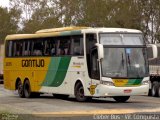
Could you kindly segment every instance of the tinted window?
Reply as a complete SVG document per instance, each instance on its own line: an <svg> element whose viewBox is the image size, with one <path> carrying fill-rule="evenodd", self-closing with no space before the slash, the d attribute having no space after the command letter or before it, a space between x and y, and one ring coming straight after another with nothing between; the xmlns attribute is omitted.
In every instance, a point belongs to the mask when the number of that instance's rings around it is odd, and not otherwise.
<svg viewBox="0 0 160 120"><path fill-rule="evenodd" d="M71 38L72 42L71 53L73 55L84 55L84 51L83 42L83 36L74 36Z"/></svg>
<svg viewBox="0 0 160 120"><path fill-rule="evenodd" d="M57 54L58 55L70 55L71 54L70 51L71 41L70 37L66 37L66 38L61 39L63 38L59 38L57 42L58 42L57 47L58 45Z"/></svg>
<svg viewBox="0 0 160 120"><path fill-rule="evenodd" d="M13 43L12 41L6 41L6 52L5 50L6 57L11 57L12 55Z"/></svg>
<svg viewBox="0 0 160 120"><path fill-rule="evenodd" d="M23 48L22 50L23 46L23 42L21 41L13 41L13 56L22 56L22 54Z"/></svg>
<svg viewBox="0 0 160 120"><path fill-rule="evenodd" d="M32 39L20 40L6 41L6 56L9 57L19 57L26 56L24 57L31 56L52 56L73 55L83 55L84 50L83 49L83 38L82 34L81 36L75 35L77 36L70 36L56 37L52 37L37 39Z"/></svg>

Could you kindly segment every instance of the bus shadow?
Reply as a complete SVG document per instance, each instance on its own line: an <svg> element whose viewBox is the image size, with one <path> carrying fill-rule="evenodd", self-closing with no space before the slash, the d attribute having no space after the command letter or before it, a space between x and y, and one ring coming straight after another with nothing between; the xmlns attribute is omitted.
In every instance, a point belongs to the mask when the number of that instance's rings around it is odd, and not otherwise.
<svg viewBox="0 0 160 120"><path fill-rule="evenodd" d="M116 103L120 104L119 103L113 100L111 99L113 98L107 99L109 98L104 99L106 98L101 99L97 98L94 98L88 101L82 102L78 102L76 99L76 98L71 97L67 98L57 98L53 96L40 96L39 98L49 99L62 100L63 100L76 103L111 103L118 104ZM126 103L125 101L125 105L127 102L127 104L132 103L134 102L131 101L127 101Z"/></svg>
<svg viewBox="0 0 160 120"><path fill-rule="evenodd" d="M76 100L77 99L72 97L66 98L57 98L51 95L43 95L43 94L38 97L33 97L28 99L33 100L38 99L36 100L41 99L46 99L50 100L48 99L53 100L62 100L70 102L79 103L100 103L98 104L104 103L108 103L119 104L119 102L116 102L114 99L110 98L101 98L103 99L99 98L94 98L88 101L83 102L79 102ZM143 103L140 101L136 101L130 100L128 101L123 103L123 102L120 104L128 104L139 103ZM20 96L16 95L17 96L13 96L17 98ZM26 99L25 97L24 99Z"/></svg>

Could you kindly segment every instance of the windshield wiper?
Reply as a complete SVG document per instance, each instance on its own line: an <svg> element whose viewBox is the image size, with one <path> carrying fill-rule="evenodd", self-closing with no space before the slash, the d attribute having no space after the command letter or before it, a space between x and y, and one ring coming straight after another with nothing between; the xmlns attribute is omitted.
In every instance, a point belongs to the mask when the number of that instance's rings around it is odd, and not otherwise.
<svg viewBox="0 0 160 120"><path fill-rule="evenodd" d="M131 63L130 61L130 57L128 53L127 55L129 67Z"/></svg>
<svg viewBox="0 0 160 120"><path fill-rule="evenodd" d="M124 69L124 61L123 52L122 54L122 65Z"/></svg>

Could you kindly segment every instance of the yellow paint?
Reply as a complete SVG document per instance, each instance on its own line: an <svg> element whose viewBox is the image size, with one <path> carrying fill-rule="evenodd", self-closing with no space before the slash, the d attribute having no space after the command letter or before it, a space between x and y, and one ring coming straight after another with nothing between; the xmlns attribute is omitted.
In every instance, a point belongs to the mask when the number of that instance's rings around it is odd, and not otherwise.
<svg viewBox="0 0 160 120"><path fill-rule="evenodd" d="M9 35L4 39L7 40L18 40L32 38L39 38L44 37L42 38L46 37L50 37L59 35L61 33L47 33L43 34L21 34Z"/></svg>
<svg viewBox="0 0 160 120"><path fill-rule="evenodd" d="M74 68L81 68L81 66L71 66Z"/></svg>
<svg viewBox="0 0 160 120"><path fill-rule="evenodd" d="M91 85L90 88L90 94L93 95L95 94L95 88L98 86L94 85Z"/></svg>
<svg viewBox="0 0 160 120"><path fill-rule="evenodd" d="M12 90L15 90L16 79L19 78L21 79L22 83L23 83L25 79L29 79L31 86L31 90L34 92L39 91L41 87L41 85L45 78L46 74L48 70L48 67L50 62L50 58L48 57L33 57L35 58L29 57L31 58L5 58L4 61L4 84L5 88ZM31 59L38 60L43 59L45 62L45 66L43 67L22 67L22 60L33 60Z"/></svg>
<svg viewBox="0 0 160 120"><path fill-rule="evenodd" d="M37 34L41 33L45 33L58 32L70 31L77 30L90 28L91 27L87 27L73 26L69 26L71 27L66 27L56 28L48 29L40 30L36 32Z"/></svg>
<svg viewBox="0 0 160 120"><path fill-rule="evenodd" d="M156 109L138 109L140 110L136 109L121 109L117 110L116 108L116 110L114 109L110 110L112 109L107 109L91 110L86 110L72 111L68 111L52 112L38 112L40 113L36 112L32 114L36 116L51 117L62 117L67 116L65 117L69 116L67 117L74 116L80 116L84 115L88 116L93 115L106 115L121 114L128 114L140 112L160 112L160 109L158 108Z"/></svg>
<svg viewBox="0 0 160 120"><path fill-rule="evenodd" d="M61 35L59 34L65 31L69 31L80 30L90 28L88 27L63 27L65 28L60 28L46 29L37 31L36 34L18 34L8 35L5 40L18 40L32 38L36 38L47 37L51 37Z"/></svg>
<svg viewBox="0 0 160 120"><path fill-rule="evenodd" d="M118 87L124 86L128 83L128 79L113 79L113 83L114 81L115 86L120 86Z"/></svg>

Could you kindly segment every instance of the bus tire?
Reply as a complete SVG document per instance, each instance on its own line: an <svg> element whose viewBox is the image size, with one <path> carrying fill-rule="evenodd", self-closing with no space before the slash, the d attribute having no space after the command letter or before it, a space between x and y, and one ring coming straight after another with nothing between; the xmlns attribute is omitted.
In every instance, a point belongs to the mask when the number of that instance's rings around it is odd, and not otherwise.
<svg viewBox="0 0 160 120"><path fill-rule="evenodd" d="M160 82L158 85L158 97L160 97Z"/></svg>
<svg viewBox="0 0 160 120"><path fill-rule="evenodd" d="M24 90L24 96L27 98L31 98L33 96L33 92L32 94L30 84L29 80L26 80L24 83L24 88L23 86Z"/></svg>
<svg viewBox="0 0 160 120"><path fill-rule="evenodd" d="M85 96L84 91L83 85L79 82L75 85L75 96L77 101L82 102L87 101L91 99L91 97L89 97Z"/></svg>
<svg viewBox="0 0 160 120"><path fill-rule="evenodd" d="M25 97L24 92L23 86L21 80L19 80L17 84L18 93L19 97L24 98Z"/></svg>
<svg viewBox="0 0 160 120"><path fill-rule="evenodd" d="M112 98L115 100L117 101L115 102L123 103L121 102L125 102L131 97L129 96L116 96Z"/></svg>
<svg viewBox="0 0 160 120"><path fill-rule="evenodd" d="M158 89L159 83L156 81L155 80L152 84L151 93L153 97L158 97Z"/></svg>

